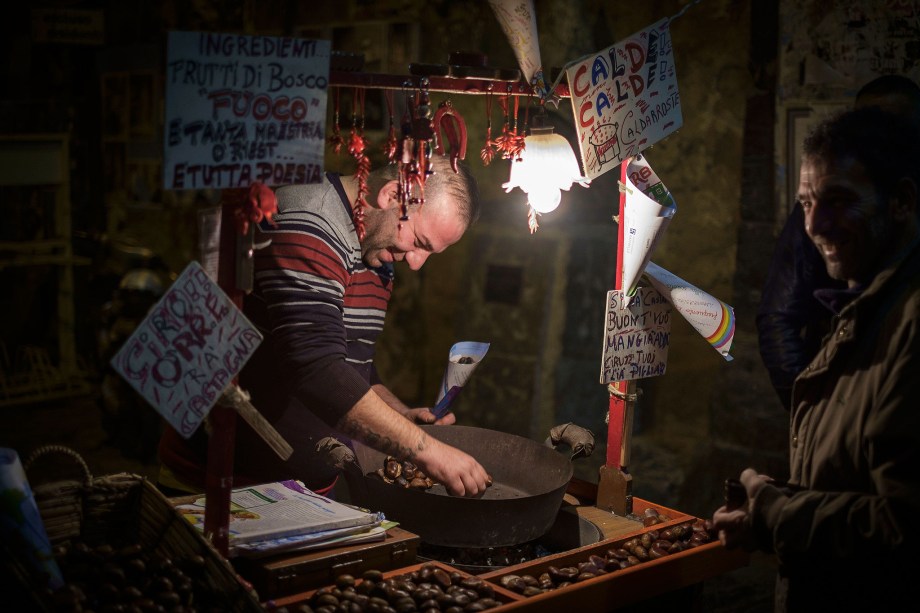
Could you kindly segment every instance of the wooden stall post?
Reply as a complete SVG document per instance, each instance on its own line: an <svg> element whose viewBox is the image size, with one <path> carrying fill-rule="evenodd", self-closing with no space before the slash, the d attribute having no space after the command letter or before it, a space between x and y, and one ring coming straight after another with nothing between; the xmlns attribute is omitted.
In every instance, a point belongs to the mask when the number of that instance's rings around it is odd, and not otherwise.
<svg viewBox="0 0 920 613"><path fill-rule="evenodd" d="M208 445L207 471L206 476L205 535L222 555L226 556L228 552L230 499L233 482L233 463L236 425L236 414L234 409L219 402L209 412L209 421L211 428ZM222 200L218 273L218 284L238 308L242 308L243 293L238 287L236 275L238 247L235 217L236 204Z"/></svg>

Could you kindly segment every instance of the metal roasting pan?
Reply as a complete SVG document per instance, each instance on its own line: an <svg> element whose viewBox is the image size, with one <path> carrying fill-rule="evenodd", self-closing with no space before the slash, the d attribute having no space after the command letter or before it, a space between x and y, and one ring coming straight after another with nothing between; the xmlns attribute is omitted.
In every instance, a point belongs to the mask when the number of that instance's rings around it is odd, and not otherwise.
<svg viewBox="0 0 920 613"><path fill-rule="evenodd" d="M423 425L423 429L431 436L470 454L481 463L493 479L493 483L481 498L465 498L450 496L441 484L426 491L405 488L395 484L388 484L372 474L384 465L385 454L354 442L356 460L360 470L345 470L345 476L352 502L372 510L383 512L388 519L398 522L405 529L418 534L423 542L454 547L482 547L516 545L539 538L551 528L560 509L567 486L573 475L572 460L546 445L520 436L492 430L459 425L445 426Z"/></svg>

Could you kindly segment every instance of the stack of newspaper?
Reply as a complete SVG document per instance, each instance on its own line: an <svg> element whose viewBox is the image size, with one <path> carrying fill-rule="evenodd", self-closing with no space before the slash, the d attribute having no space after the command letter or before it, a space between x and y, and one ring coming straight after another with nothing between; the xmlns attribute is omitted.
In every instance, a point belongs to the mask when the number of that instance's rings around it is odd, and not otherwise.
<svg viewBox="0 0 920 613"><path fill-rule="evenodd" d="M397 524L387 521L383 514L351 506L314 493L298 481L290 480L236 489L231 494L228 552L229 557L241 556L256 557L282 552L324 548L363 542L383 541L387 530ZM177 505L176 509L193 525L204 532L205 497L200 497L191 502Z"/></svg>

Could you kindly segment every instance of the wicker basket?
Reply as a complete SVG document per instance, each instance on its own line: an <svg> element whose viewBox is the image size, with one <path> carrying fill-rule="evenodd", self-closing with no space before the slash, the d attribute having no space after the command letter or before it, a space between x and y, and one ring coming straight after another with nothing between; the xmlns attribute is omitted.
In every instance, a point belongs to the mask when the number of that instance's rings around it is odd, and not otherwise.
<svg viewBox="0 0 920 613"><path fill-rule="evenodd" d="M204 590L215 602L197 603L206 610L242 612L264 610L252 588L238 576L228 561L218 553L208 541L176 511L163 494L141 475L123 473L94 478L83 459L74 450L59 446L45 446L36 450L23 464L25 471L40 472L35 461L42 457L41 467L47 468L48 455L65 456L72 469L77 466L82 473L75 478L43 483L30 473L30 483L50 541L56 549L78 540L92 546L121 543L136 543L145 552L176 561L194 558L205 563L196 581L204 582ZM60 477L61 471L58 465L52 472Z"/></svg>

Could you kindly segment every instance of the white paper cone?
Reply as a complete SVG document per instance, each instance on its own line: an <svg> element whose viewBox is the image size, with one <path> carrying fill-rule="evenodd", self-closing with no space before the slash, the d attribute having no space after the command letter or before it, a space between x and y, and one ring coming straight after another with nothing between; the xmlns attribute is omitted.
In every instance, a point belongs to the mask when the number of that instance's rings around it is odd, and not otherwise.
<svg viewBox="0 0 920 613"><path fill-rule="evenodd" d="M19 554L32 568L34 572L47 575L49 588L56 589L63 585L62 575L53 555L50 543L34 497L17 452L12 449L0 447L0 498L4 501L0 508L0 534L6 543L15 554Z"/></svg>
<svg viewBox="0 0 920 613"><path fill-rule="evenodd" d="M513 50L526 81L530 82L536 72L542 68L542 62L539 49L536 19L533 0L488 0Z"/></svg>
<svg viewBox="0 0 920 613"><path fill-rule="evenodd" d="M652 284L694 328L715 349L728 361L733 360L729 354L735 330L735 317L733 308L650 261L645 271Z"/></svg>
<svg viewBox="0 0 920 613"><path fill-rule="evenodd" d="M631 159L627 166L625 199L624 204L624 231L622 287L628 296L634 293L636 285L651 257L652 253L676 212L676 205L670 193L649 165L645 157L641 156Z"/></svg>
<svg viewBox="0 0 920 613"><path fill-rule="evenodd" d="M436 403L441 401L451 388L456 387L462 388L468 380L490 347L489 343L465 341L454 344L450 349L448 362L439 391ZM469 363L460 363L465 358L471 359Z"/></svg>

